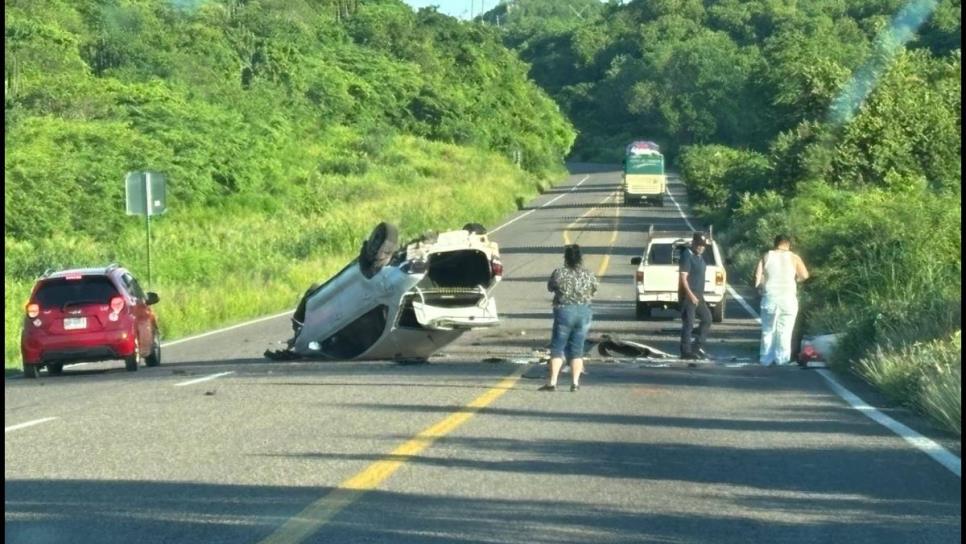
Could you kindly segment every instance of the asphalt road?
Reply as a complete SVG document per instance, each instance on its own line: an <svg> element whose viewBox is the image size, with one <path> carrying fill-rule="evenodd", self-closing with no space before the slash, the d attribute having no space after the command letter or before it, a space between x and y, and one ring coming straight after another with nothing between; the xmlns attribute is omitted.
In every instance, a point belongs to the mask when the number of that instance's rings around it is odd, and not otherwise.
<svg viewBox="0 0 966 544"><path fill-rule="evenodd" d="M500 245L507 276L496 292L504 325L496 330L472 332L422 366L384 362L268 362L260 354L291 332L284 315L164 348L164 366L128 374L120 361L66 368L63 376L5 380L5 538L8 543L137 542L141 543L330 542L438 543L733 542L855 543L960 542L961 530L961 479L883 427L850 408L813 371L740 365L757 351L757 323L734 300L728 303L726 323L714 325L709 350L718 362L691 367L676 361L663 367L626 359L592 358L580 392L540 393L540 366L525 363L548 344L551 318L545 279L560 262L565 239L582 244L587 266L602 276L592 335L614 334L676 353L678 322L672 312L657 312L651 321L634 321L631 257L639 254L647 224L683 229L684 221L669 199L665 208L622 207L613 200L620 174L587 167L490 230ZM684 187L674 183L670 194L686 210Z"/></svg>

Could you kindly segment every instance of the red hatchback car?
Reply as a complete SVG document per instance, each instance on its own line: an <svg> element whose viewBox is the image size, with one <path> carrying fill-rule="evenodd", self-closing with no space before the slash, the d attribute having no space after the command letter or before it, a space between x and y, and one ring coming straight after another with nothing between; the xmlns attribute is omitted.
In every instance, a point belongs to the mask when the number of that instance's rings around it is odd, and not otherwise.
<svg viewBox="0 0 966 544"><path fill-rule="evenodd" d="M104 268L76 269L44 274L36 283L27 304L21 344L24 376L34 379L42 366L46 366L49 374L59 374L65 364L113 359L124 359L127 370L136 371L142 359L147 366L157 366L161 364L160 336L155 315L150 306L160 301L158 295L152 292L145 293L130 272L115 263Z"/></svg>

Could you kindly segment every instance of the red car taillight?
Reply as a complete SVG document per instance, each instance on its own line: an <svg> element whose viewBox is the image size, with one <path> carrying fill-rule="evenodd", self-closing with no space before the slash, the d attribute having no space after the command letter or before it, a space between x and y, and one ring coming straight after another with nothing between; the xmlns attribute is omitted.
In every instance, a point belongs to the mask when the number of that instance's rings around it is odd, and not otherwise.
<svg viewBox="0 0 966 544"><path fill-rule="evenodd" d="M803 361L810 361L819 359L820 357L816 350L810 345L805 345L802 349L799 355L799 359Z"/></svg>
<svg viewBox="0 0 966 544"><path fill-rule="evenodd" d="M114 313L119 313L123 309L125 305L124 301L122 297L113 297L110 302L110 306Z"/></svg>
<svg viewBox="0 0 966 544"><path fill-rule="evenodd" d="M498 258L494 257L491 261L491 275L498 277L502 277L504 272L502 262Z"/></svg>
<svg viewBox="0 0 966 544"><path fill-rule="evenodd" d="M40 308L38 304L34 303L31 303L26 306L27 317L32 318L36 318L40 313Z"/></svg>

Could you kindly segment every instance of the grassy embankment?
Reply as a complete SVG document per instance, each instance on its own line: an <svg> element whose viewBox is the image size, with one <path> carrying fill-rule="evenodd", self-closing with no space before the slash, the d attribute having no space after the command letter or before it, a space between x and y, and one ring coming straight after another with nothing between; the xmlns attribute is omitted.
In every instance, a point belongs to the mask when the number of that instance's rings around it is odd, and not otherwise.
<svg viewBox="0 0 966 544"><path fill-rule="evenodd" d="M489 225L514 209L517 202L531 197L563 171L536 175L524 172L498 154L399 135L358 174L325 174L281 196L241 195L213 208L172 209L152 223L152 283L149 289L158 292L162 300L156 308L166 340L294 307L300 294L312 283L326 278L356 256L360 244L375 224L385 220L399 225L403 240L429 229L457 228L470 221ZM6 241L5 308L5 367L20 367L19 342L24 305L33 281L17 276L17 272L44 266L84 266L120 262L146 281L144 224L134 217L114 243L98 243L82 237L59 236L33 243ZM319 147L308 154L315 157L331 156L330 150ZM332 170L346 170L343 165L330 165Z"/></svg>

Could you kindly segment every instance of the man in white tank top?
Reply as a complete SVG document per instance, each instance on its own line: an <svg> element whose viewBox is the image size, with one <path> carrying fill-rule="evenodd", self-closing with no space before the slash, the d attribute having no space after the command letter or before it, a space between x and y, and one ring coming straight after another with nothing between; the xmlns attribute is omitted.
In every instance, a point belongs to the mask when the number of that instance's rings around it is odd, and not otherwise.
<svg viewBox="0 0 966 544"><path fill-rule="evenodd" d="M762 294L761 311L762 337L760 351L760 361L765 367L772 364L781 365L791 364L791 342L796 317L798 312L797 284L810 277L801 258L790 250L790 238L785 235L778 235L775 240L774 249L767 252L758 263L755 274L755 285Z"/></svg>

